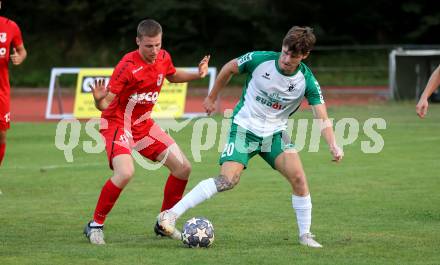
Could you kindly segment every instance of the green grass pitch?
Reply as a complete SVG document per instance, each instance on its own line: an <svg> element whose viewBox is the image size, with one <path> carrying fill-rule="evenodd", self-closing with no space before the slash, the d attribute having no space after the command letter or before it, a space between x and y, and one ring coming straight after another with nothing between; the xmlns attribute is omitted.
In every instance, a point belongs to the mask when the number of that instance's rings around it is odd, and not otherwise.
<svg viewBox="0 0 440 265"><path fill-rule="evenodd" d="M155 238L152 228L161 204L163 186L167 176L167 170L148 171L137 166L135 177L125 190L107 220L105 231L107 246L91 246L82 234L83 226L91 217L101 186L110 175L105 154L85 154L80 146L74 150L74 163L66 163L62 152L54 147L56 123L15 123L8 133L7 155L0 172L0 264L241 264L440 264L440 106L431 105L427 119L421 120L416 116L413 104L392 104L363 107L330 107L329 114L337 120L346 117L356 118L361 123L359 136L354 143L344 148L345 157L341 164L331 163L329 154L322 138L320 152L310 154L306 148L300 153L308 178L313 200L313 219L312 230L323 245L324 249L308 249L297 244L297 227L290 200L291 191L287 182L257 156L243 174L239 185L232 190L218 195L186 213L179 221L178 225L193 216L204 216L211 220L216 230L216 241L211 249L186 249L181 242ZM362 122L371 117L381 117L387 121L387 129L378 131L384 139L384 149L379 154L363 154L360 147L361 140L369 139L362 133ZM193 169L187 191L201 180L219 174L217 146L213 149L202 152L202 163L193 163ZM181 132L172 134L187 155L192 160L190 145L192 130L190 125ZM303 111L292 118L311 118L311 111ZM84 133L81 140L91 140Z"/></svg>

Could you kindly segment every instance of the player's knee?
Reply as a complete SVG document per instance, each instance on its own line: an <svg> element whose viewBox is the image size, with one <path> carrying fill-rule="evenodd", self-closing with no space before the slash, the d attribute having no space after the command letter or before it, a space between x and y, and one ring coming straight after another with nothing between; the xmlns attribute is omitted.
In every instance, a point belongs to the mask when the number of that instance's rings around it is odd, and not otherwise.
<svg viewBox="0 0 440 265"><path fill-rule="evenodd" d="M192 170L192 167L190 163L186 163L182 166L181 171L182 171L181 173L183 177L187 179L189 176Z"/></svg>
<svg viewBox="0 0 440 265"><path fill-rule="evenodd" d="M306 183L306 177L304 173L302 172L298 172L294 174L293 174L291 178L291 182L294 187L303 187Z"/></svg>
<svg viewBox="0 0 440 265"><path fill-rule="evenodd" d="M5 144L6 142L6 132L4 131L0 131L0 144Z"/></svg>
<svg viewBox="0 0 440 265"><path fill-rule="evenodd" d="M130 181L133 177L135 172L134 167L125 167L117 172L118 176L122 179L126 181Z"/></svg>
<svg viewBox="0 0 440 265"><path fill-rule="evenodd" d="M188 179L192 170L192 167L190 163L183 163L178 169L173 172L171 172L174 176L180 179Z"/></svg>

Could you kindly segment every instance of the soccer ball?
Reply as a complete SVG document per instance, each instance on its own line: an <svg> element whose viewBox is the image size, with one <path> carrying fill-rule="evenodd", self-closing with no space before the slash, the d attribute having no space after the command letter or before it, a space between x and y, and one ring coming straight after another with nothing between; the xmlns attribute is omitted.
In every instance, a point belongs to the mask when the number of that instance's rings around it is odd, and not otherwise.
<svg viewBox="0 0 440 265"><path fill-rule="evenodd" d="M191 248L197 248L202 247L206 248L211 246L214 241L214 229L212 223L207 219L203 217L193 217L187 221L184 225L182 233L182 240L185 245Z"/></svg>

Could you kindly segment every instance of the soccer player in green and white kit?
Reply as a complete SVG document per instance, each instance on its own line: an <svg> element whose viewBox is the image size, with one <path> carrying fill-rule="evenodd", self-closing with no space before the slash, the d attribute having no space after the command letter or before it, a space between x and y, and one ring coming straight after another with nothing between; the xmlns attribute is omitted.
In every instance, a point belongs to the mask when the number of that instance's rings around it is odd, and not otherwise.
<svg viewBox="0 0 440 265"><path fill-rule="evenodd" d="M247 78L241 98L234 110L232 122L227 143L220 159L221 170L218 176L201 181L179 202L172 208L159 214L158 219L159 224L165 232L171 234L175 232L175 222L185 211L208 199L217 193L232 189L239 181L240 176L249 161L254 155L258 154L273 168L278 171L288 180L292 187L292 204L295 211L299 230L299 240L300 244L312 247L323 247L314 239L314 235L310 232L312 204L306 177L299 156L286 132L288 118L299 108L304 96L312 107L315 118L319 119L322 134L328 144L333 160L337 162L342 159L343 153L336 143L331 121L328 118L327 112L319 85L309 68L301 61L309 56L311 50L316 40L311 28L294 26L290 29L283 40L281 52L250 52L225 64L218 75L213 89L203 103L208 115L215 110L215 102L220 91L229 81L232 75L240 73L247 73Z"/></svg>

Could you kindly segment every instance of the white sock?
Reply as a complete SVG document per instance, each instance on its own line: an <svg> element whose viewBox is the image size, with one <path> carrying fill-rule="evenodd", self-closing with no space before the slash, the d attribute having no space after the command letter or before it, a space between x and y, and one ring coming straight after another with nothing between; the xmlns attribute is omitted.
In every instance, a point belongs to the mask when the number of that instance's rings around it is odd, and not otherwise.
<svg viewBox="0 0 440 265"><path fill-rule="evenodd" d="M292 195L292 205L295 211L296 215L299 232L299 236L301 236L306 233L310 233L311 221L312 206L310 194L304 197L297 196L293 194Z"/></svg>
<svg viewBox="0 0 440 265"><path fill-rule="evenodd" d="M189 209L194 207L204 201L210 198L218 192L213 178L209 178L200 182L188 193L173 207L170 210L176 214L178 218L185 212Z"/></svg>
<svg viewBox="0 0 440 265"><path fill-rule="evenodd" d="M103 224L100 224L94 221L91 223L90 222L90 226L103 226Z"/></svg>

